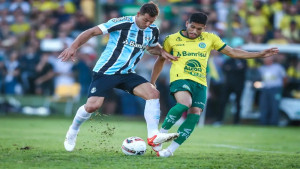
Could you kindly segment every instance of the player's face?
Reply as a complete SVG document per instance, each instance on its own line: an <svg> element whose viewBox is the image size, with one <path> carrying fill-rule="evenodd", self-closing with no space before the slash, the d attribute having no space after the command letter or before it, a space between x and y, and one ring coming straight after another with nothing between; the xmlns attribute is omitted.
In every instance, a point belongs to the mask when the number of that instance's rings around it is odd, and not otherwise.
<svg viewBox="0 0 300 169"><path fill-rule="evenodd" d="M269 56L271 57L264 58L263 61L265 65L272 65L273 63L273 56Z"/></svg>
<svg viewBox="0 0 300 169"><path fill-rule="evenodd" d="M136 21L137 24L139 28L144 29L145 29L151 25L156 19L156 15L155 17L151 17L150 15L146 13L143 15L138 12L137 14Z"/></svg>
<svg viewBox="0 0 300 169"><path fill-rule="evenodd" d="M193 22L189 23L187 20L186 24L187 30L186 28L187 37L191 39L193 39L198 38L205 29L206 26L203 24L201 24Z"/></svg>

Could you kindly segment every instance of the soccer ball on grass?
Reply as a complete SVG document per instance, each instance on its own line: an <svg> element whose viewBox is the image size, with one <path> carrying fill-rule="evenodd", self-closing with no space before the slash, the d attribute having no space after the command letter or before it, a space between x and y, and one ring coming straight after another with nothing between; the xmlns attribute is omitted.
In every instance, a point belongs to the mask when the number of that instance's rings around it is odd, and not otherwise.
<svg viewBox="0 0 300 169"><path fill-rule="evenodd" d="M138 137L134 136L136 137L132 137L126 138L123 142L122 147L121 147L124 154L129 155L143 155L146 151L146 144L144 140L139 137Z"/></svg>

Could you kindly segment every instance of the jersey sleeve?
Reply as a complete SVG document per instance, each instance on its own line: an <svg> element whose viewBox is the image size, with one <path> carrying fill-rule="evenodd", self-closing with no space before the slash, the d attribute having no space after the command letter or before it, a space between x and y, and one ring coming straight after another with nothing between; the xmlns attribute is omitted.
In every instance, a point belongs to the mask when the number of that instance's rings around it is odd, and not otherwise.
<svg viewBox="0 0 300 169"><path fill-rule="evenodd" d="M159 35L159 29L156 27L154 27L153 30L153 37L150 42L149 45L150 47L154 47L158 45Z"/></svg>
<svg viewBox="0 0 300 169"><path fill-rule="evenodd" d="M219 51L221 51L226 45L221 39L220 37L214 34L212 35L213 41L213 49Z"/></svg>
<svg viewBox="0 0 300 169"><path fill-rule="evenodd" d="M121 17L119 18L113 18L108 21L105 23L99 24L98 26L101 30L103 33L103 35L107 34L114 31L120 30L122 29L122 25L127 23L131 21L130 17Z"/></svg>
<svg viewBox="0 0 300 169"><path fill-rule="evenodd" d="M171 53L172 49L170 43L170 36L167 36L164 41L163 44L163 48L166 52Z"/></svg>

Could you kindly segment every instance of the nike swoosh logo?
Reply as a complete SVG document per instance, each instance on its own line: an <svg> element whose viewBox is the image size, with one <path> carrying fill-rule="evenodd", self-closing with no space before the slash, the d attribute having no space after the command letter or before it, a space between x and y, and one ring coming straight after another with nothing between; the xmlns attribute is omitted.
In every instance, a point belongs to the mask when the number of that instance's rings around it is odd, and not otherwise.
<svg viewBox="0 0 300 169"><path fill-rule="evenodd" d="M152 136L154 137L148 138L147 137L148 145L152 146L156 145L153 143L154 139L158 136L156 135Z"/></svg>

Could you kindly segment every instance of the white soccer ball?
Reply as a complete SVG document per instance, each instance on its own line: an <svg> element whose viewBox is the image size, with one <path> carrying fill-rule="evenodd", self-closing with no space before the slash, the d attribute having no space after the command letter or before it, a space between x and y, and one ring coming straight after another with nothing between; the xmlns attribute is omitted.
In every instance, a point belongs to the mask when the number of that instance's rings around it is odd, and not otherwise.
<svg viewBox="0 0 300 169"><path fill-rule="evenodd" d="M132 137L126 138L123 142L122 147L121 147L124 154L129 155L143 155L146 151L146 144L144 140L139 137L138 137L134 136L136 137Z"/></svg>

